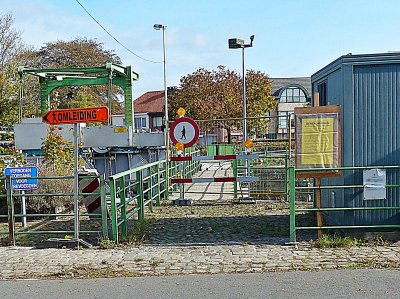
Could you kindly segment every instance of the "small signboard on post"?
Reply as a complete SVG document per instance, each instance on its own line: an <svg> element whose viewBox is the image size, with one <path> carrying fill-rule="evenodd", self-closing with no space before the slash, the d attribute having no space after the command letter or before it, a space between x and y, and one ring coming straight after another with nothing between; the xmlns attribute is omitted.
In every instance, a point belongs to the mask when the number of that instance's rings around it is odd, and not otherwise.
<svg viewBox="0 0 400 299"><path fill-rule="evenodd" d="M317 209L322 208L321 189L321 177L329 177L340 176L341 172L335 168L341 167L341 137L340 114L340 106L319 106L319 93L314 94L315 103L315 107L298 107L294 108L295 116L296 146L296 168L311 169L317 169L326 168L331 170L323 171L296 171L296 177L315 178L315 186L317 187L315 197L315 205ZM323 227L323 222L322 213L320 209L317 212L317 223L318 227ZM322 230L318 228L318 237L322 237Z"/></svg>
<svg viewBox="0 0 400 299"><path fill-rule="evenodd" d="M386 171L385 169L364 169L363 172L363 200L367 200L386 199L386 186L387 182Z"/></svg>
<svg viewBox="0 0 400 299"><path fill-rule="evenodd" d="M37 180L38 172L38 168L35 166L24 166L22 167L9 167L5 168L5 175L11 177L12 190L32 190L38 188L38 178Z"/></svg>

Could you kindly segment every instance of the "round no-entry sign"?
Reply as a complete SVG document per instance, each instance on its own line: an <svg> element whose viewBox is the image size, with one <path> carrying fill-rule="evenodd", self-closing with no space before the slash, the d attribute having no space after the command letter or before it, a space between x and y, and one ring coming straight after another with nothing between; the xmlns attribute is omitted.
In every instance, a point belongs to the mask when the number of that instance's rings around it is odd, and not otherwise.
<svg viewBox="0 0 400 299"><path fill-rule="evenodd" d="M174 144L181 142L185 148L194 145L197 141L199 137L199 130L198 126L194 120L190 118L185 117L181 117L176 120L171 126L170 131L171 129L171 139Z"/></svg>

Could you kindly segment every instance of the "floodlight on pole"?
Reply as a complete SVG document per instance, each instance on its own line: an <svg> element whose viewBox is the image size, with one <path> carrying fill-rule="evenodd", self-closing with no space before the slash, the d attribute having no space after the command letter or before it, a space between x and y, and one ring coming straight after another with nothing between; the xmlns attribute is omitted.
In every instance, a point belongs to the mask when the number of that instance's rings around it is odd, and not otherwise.
<svg viewBox="0 0 400 299"><path fill-rule="evenodd" d="M250 35L250 43L245 45L244 40L237 38L232 38L228 40L228 47L231 49L237 49L241 48L242 50L242 100L243 122L243 143L245 143L247 139L247 112L246 83L245 61L245 48L252 47L253 47L253 45L254 35Z"/></svg>
<svg viewBox="0 0 400 299"><path fill-rule="evenodd" d="M245 48L252 47L253 45L254 35L250 35L250 44L245 44L243 39L236 38L232 38L228 40L228 47L231 49L242 49L242 100L243 122L243 153L246 153L252 146L252 142L248 142L247 131L247 110L246 87L246 81L245 58ZM244 160L245 166L245 176L250 176L250 162L246 159ZM250 182L248 188L248 196L250 199Z"/></svg>
<svg viewBox="0 0 400 299"><path fill-rule="evenodd" d="M169 127L168 123L169 119L168 114L168 95L167 88L166 65L166 57L165 34L165 30L167 26L160 24L154 24L153 27L156 30L162 30L162 35L163 57L163 71L164 93L165 112L164 123L165 137L166 163L166 175L165 173L166 180L166 184L167 188L166 193L166 198L168 197L169 187L169 161Z"/></svg>

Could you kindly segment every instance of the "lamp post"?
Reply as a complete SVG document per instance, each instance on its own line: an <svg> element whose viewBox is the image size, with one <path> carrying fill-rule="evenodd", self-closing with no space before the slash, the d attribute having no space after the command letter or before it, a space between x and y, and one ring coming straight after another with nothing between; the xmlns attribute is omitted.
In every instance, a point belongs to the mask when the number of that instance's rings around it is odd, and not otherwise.
<svg viewBox="0 0 400 299"><path fill-rule="evenodd" d="M254 35L250 35L250 44L245 44L243 39L236 38L232 38L228 40L228 45L230 49L242 49L242 100L243 122L243 152L246 153L246 142L248 138L247 135L247 112L246 105L247 107L246 90L246 82L245 59L245 49L253 46ZM245 172L244 174L246 177L250 175L250 165L249 161L245 158ZM250 198L250 182L248 185L248 198Z"/></svg>
<svg viewBox="0 0 400 299"><path fill-rule="evenodd" d="M169 130L168 119L169 121L168 112L168 99L167 90L166 67L166 58L165 35L165 30L167 26L160 24L154 24L153 28L156 30L162 30L162 34L163 56L163 79L164 85L165 115L164 119L165 133L165 139L166 161L166 193L165 197L168 198L169 186L169 134Z"/></svg>
<svg viewBox="0 0 400 299"><path fill-rule="evenodd" d="M253 45L254 35L250 35L250 43L245 45L244 40L236 38L232 38L228 40L228 45L230 49L236 49L241 48L242 50L242 101L243 121L243 144L246 142L247 138L247 112L246 108L247 104L246 93L246 83L245 62L245 48L252 47Z"/></svg>

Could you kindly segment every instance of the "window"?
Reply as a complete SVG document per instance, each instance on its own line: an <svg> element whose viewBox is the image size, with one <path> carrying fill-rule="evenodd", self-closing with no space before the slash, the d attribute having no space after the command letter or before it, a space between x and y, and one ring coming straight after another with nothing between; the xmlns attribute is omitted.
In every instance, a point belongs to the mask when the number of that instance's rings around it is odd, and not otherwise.
<svg viewBox="0 0 400 299"><path fill-rule="evenodd" d="M153 129L155 127L161 127L163 124L163 117L153 117L152 120L152 125Z"/></svg>
<svg viewBox="0 0 400 299"><path fill-rule="evenodd" d="M146 117L135 117L135 127L138 128L146 128L147 126Z"/></svg>
<svg viewBox="0 0 400 299"><path fill-rule="evenodd" d="M278 128L281 129L288 129L289 114L290 115L292 115L291 119L292 123L291 122L291 127L294 128L294 112L292 111L279 111L278 114L279 118L278 123Z"/></svg>
<svg viewBox="0 0 400 299"><path fill-rule="evenodd" d="M325 81L317 85L319 96L319 105L322 106L326 106L327 104L327 86L326 81Z"/></svg>
<svg viewBox="0 0 400 299"><path fill-rule="evenodd" d="M301 88L297 87L286 87L281 94L280 101L280 102L295 103L306 102L307 98L305 93Z"/></svg>

